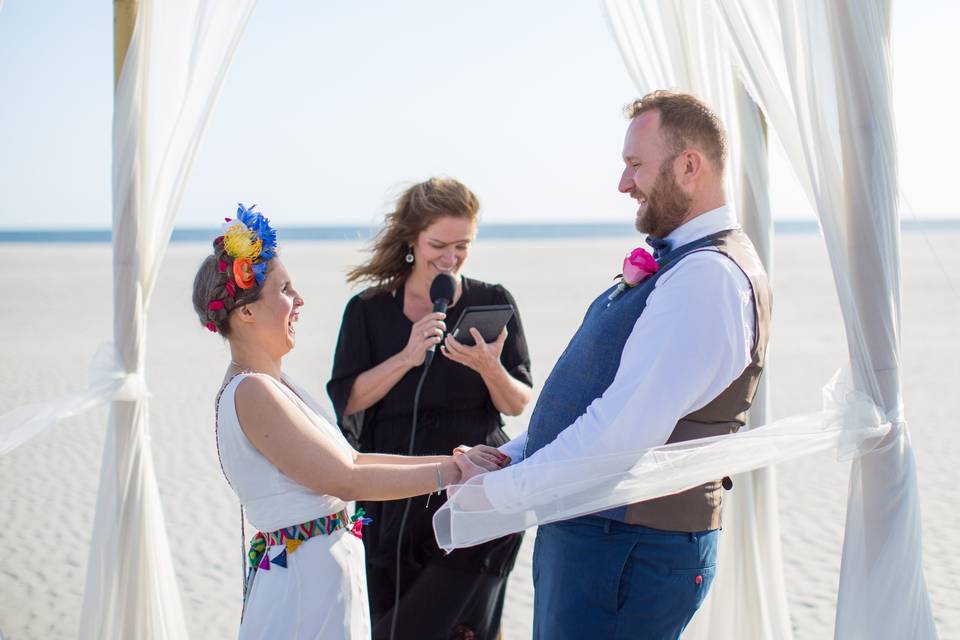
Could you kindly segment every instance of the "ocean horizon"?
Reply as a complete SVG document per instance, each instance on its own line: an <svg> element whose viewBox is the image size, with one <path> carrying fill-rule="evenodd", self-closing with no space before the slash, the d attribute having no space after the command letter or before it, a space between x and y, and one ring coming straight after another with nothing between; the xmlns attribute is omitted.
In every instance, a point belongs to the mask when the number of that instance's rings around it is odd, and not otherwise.
<svg viewBox="0 0 960 640"><path fill-rule="evenodd" d="M478 239L515 240L619 237L636 233L632 222L551 223L481 224L478 230ZM0 229L0 243L75 243L88 244L111 243L112 229L52 229ZM284 241L366 241L372 238L379 227L367 225L329 225L321 226L284 227L280 232ZM901 230L905 233L954 231L960 233L960 218L944 219L910 219L901 221ZM774 231L778 234L819 234L819 224L814 220L774 220ZM171 238L172 243L206 242L220 231L215 228L187 228L174 228Z"/></svg>

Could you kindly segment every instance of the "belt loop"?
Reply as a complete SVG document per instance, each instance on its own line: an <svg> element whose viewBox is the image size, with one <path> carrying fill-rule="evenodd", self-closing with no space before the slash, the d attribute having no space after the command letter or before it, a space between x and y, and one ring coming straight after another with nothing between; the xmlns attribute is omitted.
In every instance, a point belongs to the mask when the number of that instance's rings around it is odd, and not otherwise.
<svg viewBox="0 0 960 640"><path fill-rule="evenodd" d="M608 518L604 518L603 533L605 534L609 534L610 532L611 526L612 524L612 520Z"/></svg>
<svg viewBox="0 0 960 640"><path fill-rule="evenodd" d="M697 539L697 534L694 532L690 532L689 535L689 540L692 542L696 542L698 538Z"/></svg>

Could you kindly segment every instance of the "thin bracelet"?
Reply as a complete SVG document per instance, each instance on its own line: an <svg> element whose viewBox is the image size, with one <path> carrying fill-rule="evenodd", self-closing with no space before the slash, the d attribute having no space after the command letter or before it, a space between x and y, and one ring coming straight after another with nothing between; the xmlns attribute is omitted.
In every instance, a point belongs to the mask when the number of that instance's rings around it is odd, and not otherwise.
<svg viewBox="0 0 960 640"><path fill-rule="evenodd" d="M436 468L437 473L437 477L438 489L436 493L439 496L443 488L443 479L441 467L440 463L437 463ZM427 495L427 499L425 505L425 509L429 507L430 499L434 492L429 492Z"/></svg>

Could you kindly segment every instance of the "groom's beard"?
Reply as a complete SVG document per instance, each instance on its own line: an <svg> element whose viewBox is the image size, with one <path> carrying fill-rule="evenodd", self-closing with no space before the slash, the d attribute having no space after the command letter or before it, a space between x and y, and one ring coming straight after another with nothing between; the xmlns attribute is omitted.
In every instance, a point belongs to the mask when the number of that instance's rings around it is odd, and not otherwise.
<svg viewBox="0 0 960 640"><path fill-rule="evenodd" d="M664 238L681 225L691 206L692 198L681 189L674 176L672 166L674 157L664 161L661 165L657 179L647 198L647 208L637 217L635 225L638 231L659 238Z"/></svg>

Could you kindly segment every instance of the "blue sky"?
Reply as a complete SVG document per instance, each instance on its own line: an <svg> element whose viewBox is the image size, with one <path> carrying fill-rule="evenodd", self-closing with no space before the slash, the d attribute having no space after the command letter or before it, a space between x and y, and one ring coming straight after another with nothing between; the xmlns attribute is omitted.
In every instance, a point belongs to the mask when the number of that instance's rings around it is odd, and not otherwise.
<svg viewBox="0 0 960 640"><path fill-rule="evenodd" d="M635 93L605 22L600 1L492 0L470 3L445 0L359 3L288 0L259 3L239 48L194 167L178 220L182 226L211 226L238 201L255 202L280 225L366 224L376 221L404 185L437 173L458 177L479 194L485 220L498 223L632 220L634 204L616 191L624 123L620 109ZM112 2L6 0L0 13L0 228L109 227L110 112L112 105ZM946 0L894 0L895 99L902 188L912 212L921 217L960 217L951 189L959 176L953 154L960 144L959 87L948 70L960 57L960 4ZM780 218L809 217L809 208L780 156L774 152L772 194L775 215Z"/></svg>

